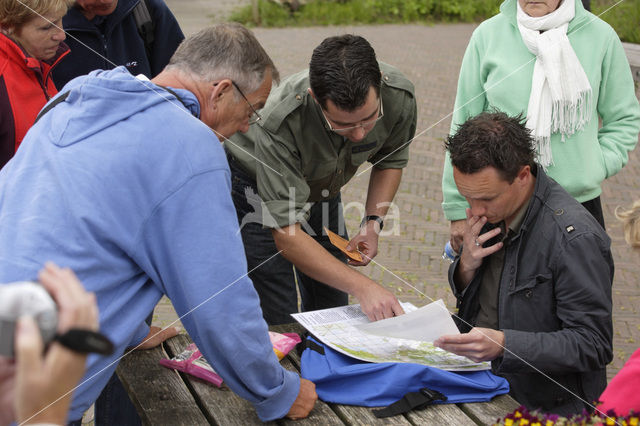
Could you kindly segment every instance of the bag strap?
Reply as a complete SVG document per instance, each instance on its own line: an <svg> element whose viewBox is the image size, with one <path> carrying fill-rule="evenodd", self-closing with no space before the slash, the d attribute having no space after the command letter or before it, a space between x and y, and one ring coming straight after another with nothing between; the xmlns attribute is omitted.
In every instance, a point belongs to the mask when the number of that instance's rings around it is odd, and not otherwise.
<svg viewBox="0 0 640 426"><path fill-rule="evenodd" d="M373 410L373 414L378 418L383 418L405 413L414 409L424 409L434 401L440 400L444 401L448 400L446 396L439 392L425 387L416 392L410 392L406 394L399 400L381 409Z"/></svg>
<svg viewBox="0 0 640 426"><path fill-rule="evenodd" d="M303 350L308 348L322 355L325 355L325 349L323 346L308 338L303 341Z"/></svg>
<svg viewBox="0 0 640 426"><path fill-rule="evenodd" d="M65 101L69 95L70 91L68 91L63 93L45 106L39 113L35 119L34 124L38 122L41 117L48 112L53 108L59 104ZM159 86L158 86L171 94L176 97L179 102L188 110L190 110L184 102L176 92L164 86ZM319 346L323 354L325 349Z"/></svg>
<svg viewBox="0 0 640 426"><path fill-rule="evenodd" d="M68 97L70 92L68 91L62 94L56 98L51 102L44 107L38 114L33 124L37 123L40 118L54 107L60 103L65 101L67 97Z"/></svg>
<svg viewBox="0 0 640 426"><path fill-rule="evenodd" d="M159 87L163 89L177 98L177 99L187 110L191 112L191 113L194 117L199 118L196 114L191 111L191 110L178 94L173 90L165 86L157 85Z"/></svg>
<svg viewBox="0 0 640 426"><path fill-rule="evenodd" d="M140 0L133 10L133 14L139 34L143 40L148 59L151 61L152 53L152 48L154 40L154 34L155 26L149 10L148 0Z"/></svg>

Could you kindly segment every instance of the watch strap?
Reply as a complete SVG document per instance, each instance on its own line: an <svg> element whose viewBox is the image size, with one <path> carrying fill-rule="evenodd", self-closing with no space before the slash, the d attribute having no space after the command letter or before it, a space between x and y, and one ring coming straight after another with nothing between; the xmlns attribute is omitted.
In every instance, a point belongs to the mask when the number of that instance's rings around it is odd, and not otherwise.
<svg viewBox="0 0 640 426"><path fill-rule="evenodd" d="M366 215L362 220L360 224L360 228L367 224L367 222L372 220L378 222L379 226L380 226L380 230L382 230L384 225L384 222L382 217L375 215Z"/></svg>
<svg viewBox="0 0 640 426"><path fill-rule="evenodd" d="M57 334L54 339L69 349L81 353L97 353L103 355L109 355L113 353L114 349L114 345L107 337L100 333L95 331L83 329L72 328L62 335Z"/></svg>

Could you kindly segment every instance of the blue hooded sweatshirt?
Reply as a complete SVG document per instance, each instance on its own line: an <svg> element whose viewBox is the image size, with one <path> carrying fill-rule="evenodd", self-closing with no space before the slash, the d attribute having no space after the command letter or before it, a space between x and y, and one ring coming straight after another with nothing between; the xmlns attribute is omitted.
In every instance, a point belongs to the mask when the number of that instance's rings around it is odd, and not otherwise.
<svg viewBox="0 0 640 426"><path fill-rule="evenodd" d="M69 92L67 99L50 110L31 128L14 158L0 172L0 283L36 278L46 260L74 270L88 291L96 293L100 315L100 330L114 342L117 349L110 357L90 355L85 382L76 390L69 419L78 419L97 397L113 372L126 347L139 343L149 332L144 320L165 293L171 300L187 331L212 365L234 392L252 403L263 422L286 415L299 392L299 376L282 368L273 352L256 293L249 278L235 210L231 199L230 173L221 144L210 128L196 118L200 108L195 96L189 91L174 88L187 107L166 91L148 81L138 80L121 67L108 71L98 71L71 81L60 93Z"/></svg>

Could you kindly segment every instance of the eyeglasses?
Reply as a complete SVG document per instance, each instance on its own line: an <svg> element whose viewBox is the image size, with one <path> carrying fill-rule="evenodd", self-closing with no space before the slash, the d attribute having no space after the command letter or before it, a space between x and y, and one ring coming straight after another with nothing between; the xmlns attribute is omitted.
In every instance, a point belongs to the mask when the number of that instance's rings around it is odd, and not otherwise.
<svg viewBox="0 0 640 426"><path fill-rule="evenodd" d="M259 114L254 108L242 91L236 83L232 80L231 81L233 85L237 90L245 101L251 110L251 114L249 118L248 124L251 125L256 123L262 119L262 118Z"/></svg>
<svg viewBox="0 0 640 426"><path fill-rule="evenodd" d="M322 114L324 118L329 129L334 132L341 135L347 134L360 127L367 131L371 130L382 117L384 116L383 105L381 98L379 100L378 112L378 116L376 118L366 121L364 121L356 125L344 127L334 127L329 120L325 114L323 108L319 105Z"/></svg>

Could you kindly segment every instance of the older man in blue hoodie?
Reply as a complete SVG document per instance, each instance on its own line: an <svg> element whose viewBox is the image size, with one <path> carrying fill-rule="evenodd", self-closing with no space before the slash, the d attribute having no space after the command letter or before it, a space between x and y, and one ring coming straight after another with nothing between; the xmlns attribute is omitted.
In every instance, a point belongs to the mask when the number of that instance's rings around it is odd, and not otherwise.
<svg viewBox="0 0 640 426"><path fill-rule="evenodd" d="M138 344L149 332L144 319L163 295L168 295L189 334L232 390L252 403L263 422L282 417L299 418L307 415L317 399L313 384L282 368L273 352L256 293L248 276L235 210L230 195L230 172L219 140L248 129L249 117L263 105L278 74L271 60L250 31L237 24L223 24L202 31L187 39L175 53L169 65L153 81L133 76L122 67L109 71L97 71L69 82L28 133L18 154L0 171L0 283L33 278L47 259L73 269L89 291L95 292L100 312L100 330L114 342L117 348L112 357L89 356L87 379L76 391L69 418L75 421L92 404L113 372L126 347Z"/></svg>

